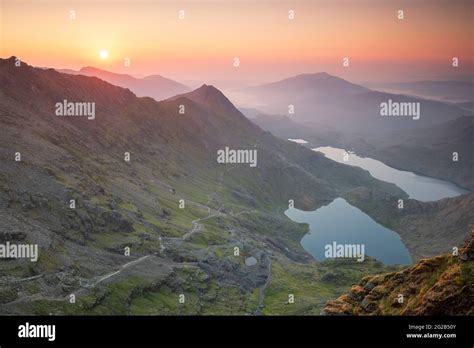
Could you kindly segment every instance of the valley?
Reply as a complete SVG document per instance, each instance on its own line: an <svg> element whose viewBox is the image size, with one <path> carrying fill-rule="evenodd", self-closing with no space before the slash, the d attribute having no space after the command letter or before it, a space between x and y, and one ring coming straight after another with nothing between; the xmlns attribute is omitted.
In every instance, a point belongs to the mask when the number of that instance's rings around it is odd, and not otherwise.
<svg viewBox="0 0 474 348"><path fill-rule="evenodd" d="M318 314L327 299L333 298L361 276L391 269L373 260L367 260L362 264L348 260L318 264L299 245L307 227L290 222L283 214L291 198L301 209L313 209L352 189L363 186L398 195L404 194L394 186L374 179L364 171L335 163L312 151L279 139L265 132L244 117L220 91L206 84L193 92L160 102L147 98L138 98L131 92L92 77L62 74L50 69L36 69L24 63L18 69L13 58L0 61L0 75L2 84L1 191L2 216L1 235L3 239L39 245L39 261L33 264L5 260L0 263L0 308L3 314L249 314ZM83 100L95 103L95 119L57 118L53 106L60 100ZM258 149L258 165L253 169L246 164L219 164L216 160L217 150L226 148ZM246 266L245 259L252 257L258 261L254 266ZM295 304L287 305L289 293L295 296ZM179 105L186 105L186 114L179 115ZM15 152L21 152L21 161L14 161ZM72 198L76 202L74 210L68 205ZM124 153L130 154L130 161L124 160Z"/></svg>
<svg viewBox="0 0 474 348"><path fill-rule="evenodd" d="M129 90L112 85L98 78L35 68L25 63L16 68L13 58L0 60L1 100L0 204L1 208L0 241L37 244L39 257L36 263L0 259L0 311L5 314L78 315L319 315L328 301L335 299L365 276L400 271L400 261L384 264L369 254L362 263L353 258L316 260L301 244L311 227L306 223L296 223L285 215L291 201L296 209L306 212L321 209L340 199L370 218L372 223L399 234L407 254L414 262L446 251L465 240L472 218L473 193L432 202L419 202L394 184L375 178L366 170L334 161L305 146L343 144L346 136L329 126L302 127L290 121L299 131L281 140L245 117L221 91L210 85L160 101L147 97L138 97ZM95 119L55 117L54 104L63 100L77 100L95 103ZM218 161L219 150L225 155L227 149L241 149L242 159ZM289 137L306 139L304 146L286 141ZM395 207L399 198L405 201L405 207L401 212ZM287 133L287 120L283 118L280 136ZM15 153L21 153L21 161L15 161Z"/></svg>

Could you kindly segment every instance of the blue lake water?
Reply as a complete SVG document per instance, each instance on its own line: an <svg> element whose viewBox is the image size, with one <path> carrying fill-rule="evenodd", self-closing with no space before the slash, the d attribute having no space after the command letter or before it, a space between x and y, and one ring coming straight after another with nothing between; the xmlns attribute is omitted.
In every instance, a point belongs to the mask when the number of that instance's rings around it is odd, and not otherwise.
<svg viewBox="0 0 474 348"><path fill-rule="evenodd" d="M445 181L418 175L411 172L398 170L388 166L382 162L366 157L360 157L353 153L348 153L348 160L344 161L345 150L331 147L320 147L312 150L321 152L328 158L337 162L362 168L368 171L374 178L395 184L409 195L409 197L420 201L435 201L443 198L456 196L469 192L452 183Z"/></svg>
<svg viewBox="0 0 474 348"><path fill-rule="evenodd" d="M363 244L365 248L365 254L374 258L386 264L411 264L411 258L408 251L397 233L377 223L369 216L357 208L352 206L345 200L341 198L337 198L333 202L314 211L307 212L295 208L289 209L284 213L291 219L296 222L309 224L309 233L304 236L301 242L303 248L313 256L317 261L322 261L326 260L325 253L325 245L335 242L338 244Z"/></svg>
<svg viewBox="0 0 474 348"><path fill-rule="evenodd" d="M303 248L307 251L317 260L322 261L326 259L325 252L325 246L334 242L338 244L363 244L365 248L365 254L374 258L386 264L408 264L412 262L408 251L397 233L377 223L369 216L357 208L352 206L342 198L337 198L328 205L313 211L307 212L296 209L288 209L285 213L289 218L296 222L309 224L310 232L304 236L301 242ZM382 162L366 157L359 157L354 152L348 153L343 149L328 147L320 147L312 150L321 152L328 158L337 162L362 168L368 171L374 178L395 184L408 194L410 198L422 201L433 201L448 197L452 197L469 192L451 183L446 181L421 176L410 172L398 170L388 166ZM301 139L290 139L301 144L308 143Z"/></svg>

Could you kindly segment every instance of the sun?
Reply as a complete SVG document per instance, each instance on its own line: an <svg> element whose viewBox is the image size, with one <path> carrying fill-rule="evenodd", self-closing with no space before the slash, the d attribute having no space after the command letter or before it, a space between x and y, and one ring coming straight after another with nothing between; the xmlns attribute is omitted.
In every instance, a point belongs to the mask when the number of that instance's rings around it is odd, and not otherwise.
<svg viewBox="0 0 474 348"><path fill-rule="evenodd" d="M105 58L106 60L109 54L107 50L104 49L100 51L99 54L100 58L105 60Z"/></svg>

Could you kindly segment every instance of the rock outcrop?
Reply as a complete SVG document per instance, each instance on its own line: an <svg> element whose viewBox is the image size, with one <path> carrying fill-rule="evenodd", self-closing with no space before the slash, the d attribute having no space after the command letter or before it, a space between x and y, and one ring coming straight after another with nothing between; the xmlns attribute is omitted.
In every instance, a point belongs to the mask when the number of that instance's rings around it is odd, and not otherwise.
<svg viewBox="0 0 474 348"><path fill-rule="evenodd" d="M364 277L358 285L352 286L349 293L341 296L335 300L328 302L322 312L327 315L474 315L474 229L470 237L459 250L453 250L453 253L422 260L414 266L401 271L381 275Z"/></svg>

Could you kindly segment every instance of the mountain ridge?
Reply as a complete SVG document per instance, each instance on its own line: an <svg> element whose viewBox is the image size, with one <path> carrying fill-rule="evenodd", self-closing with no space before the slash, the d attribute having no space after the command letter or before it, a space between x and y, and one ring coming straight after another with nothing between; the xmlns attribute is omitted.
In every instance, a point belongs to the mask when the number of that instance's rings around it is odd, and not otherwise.
<svg viewBox="0 0 474 348"><path fill-rule="evenodd" d="M306 73L293 76L277 81L253 87L259 89L264 89L269 88L273 89L286 88L318 88L313 83L330 83L325 87L329 87L328 90L344 87L347 91L356 92L368 91L369 89L365 87L352 83L342 78L330 74L326 72L319 72L315 73Z"/></svg>
<svg viewBox="0 0 474 348"><path fill-rule="evenodd" d="M77 71L68 69L56 69L57 71L65 73L77 75L94 76L118 86L130 89L138 96L142 97L146 96L151 97L157 100L161 100L166 99L176 94L190 91L190 88L178 82L160 75L154 75L146 76L142 78L138 78L128 74L116 73L90 66L86 66Z"/></svg>
<svg viewBox="0 0 474 348"><path fill-rule="evenodd" d="M372 90L326 73L317 73L315 74L304 74L267 84L240 90L235 96L242 101L238 104L244 108L254 108L265 114L289 114L296 122L303 123L317 122L343 131L349 129L354 132L369 134L390 132L396 130L404 131L442 123L465 115L467 110L453 104L402 94L396 94ZM394 103L420 103L420 119L414 120L410 117L381 117L381 105L390 101Z"/></svg>

